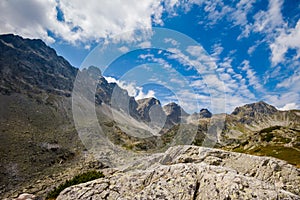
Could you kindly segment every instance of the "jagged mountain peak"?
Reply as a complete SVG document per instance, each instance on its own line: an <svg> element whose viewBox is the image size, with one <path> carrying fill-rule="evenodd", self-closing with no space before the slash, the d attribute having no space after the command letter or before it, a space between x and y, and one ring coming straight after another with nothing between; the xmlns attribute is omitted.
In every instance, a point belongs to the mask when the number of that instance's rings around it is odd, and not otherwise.
<svg viewBox="0 0 300 200"><path fill-rule="evenodd" d="M7 35L0 35L0 50L1 54L0 61L0 77L2 80L2 84L0 87L0 92L3 94L9 94L14 92L21 93L26 93L31 92L38 93L43 90L51 93L60 94L64 94L69 97L73 87L73 83L78 70L72 66L62 57L57 55L54 49L47 46L42 40L36 39L24 39L19 36L9 34Z"/></svg>
<svg viewBox="0 0 300 200"><path fill-rule="evenodd" d="M31 39L23 38L20 36L12 34L3 34L5 35L0 35L0 42L10 49L14 49L20 51L24 51L28 53L31 52L33 52L40 56L44 57L49 59L54 56L57 56L55 50L46 45L41 39ZM59 57L63 58L60 56L59 56Z"/></svg>
<svg viewBox="0 0 300 200"><path fill-rule="evenodd" d="M167 105L163 106L163 109L166 114L166 115L170 115L175 112L179 112L181 115L186 116L188 115L181 106L174 102L170 102L172 103L168 103Z"/></svg>
<svg viewBox="0 0 300 200"><path fill-rule="evenodd" d="M151 111L156 113L155 114L155 115L159 116L164 114L162 109L161 104L159 100L153 97L151 97L143 99L137 100L138 107L137 105L137 111L143 120L147 121L151 121L150 116Z"/></svg>
<svg viewBox="0 0 300 200"><path fill-rule="evenodd" d="M211 118L212 116L212 114L208 109L204 108L202 109L201 109L199 114L200 118Z"/></svg>
<svg viewBox="0 0 300 200"><path fill-rule="evenodd" d="M182 121L183 117L185 117L189 116L189 114L185 112L183 108L181 108L181 106L173 102L168 104L164 106L163 105L163 110L165 113L167 117L167 121L166 126L168 127L173 125L176 124L180 123Z"/></svg>
<svg viewBox="0 0 300 200"><path fill-rule="evenodd" d="M92 65L87 68L83 70L87 70L88 73L92 75L99 76L97 77L102 77L102 74L100 69L98 69L100 68Z"/></svg>
<svg viewBox="0 0 300 200"><path fill-rule="evenodd" d="M268 115L273 114L278 111L274 106L270 105L263 101L259 101L259 102L248 104L245 105L240 107L235 108L235 110L231 113L234 115L247 115L251 117L254 117L255 113L266 114Z"/></svg>
<svg viewBox="0 0 300 200"><path fill-rule="evenodd" d="M150 98L146 98L137 100L137 101L140 106L142 106L146 104L153 105L158 104L156 105L161 105L160 101L157 99L153 97L148 97Z"/></svg>

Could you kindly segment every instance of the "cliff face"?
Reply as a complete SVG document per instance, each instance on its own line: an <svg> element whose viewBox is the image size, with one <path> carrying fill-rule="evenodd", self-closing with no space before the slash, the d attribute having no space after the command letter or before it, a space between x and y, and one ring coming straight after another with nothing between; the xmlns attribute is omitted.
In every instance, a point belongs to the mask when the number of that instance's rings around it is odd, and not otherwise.
<svg viewBox="0 0 300 200"><path fill-rule="evenodd" d="M300 170L294 167L274 158L260 157L207 148L191 146L177 146L169 149L163 154L156 154L135 163L130 167L122 171L106 171L106 177L97 180L71 187L66 189L59 195L58 200L79 199L174 199L273 199L299 199L300 192L299 188L300 182Z"/></svg>
<svg viewBox="0 0 300 200"><path fill-rule="evenodd" d="M178 104L174 103L169 103L163 107L164 112L166 113L167 119L167 127L170 127L176 124L183 122L185 116L186 118L188 115Z"/></svg>
<svg viewBox="0 0 300 200"><path fill-rule="evenodd" d="M42 90L56 94L63 94L67 96L70 96L77 71L77 69L73 67L63 58L57 55L55 51L40 40L34 40L24 39L18 36L10 35L1 35L0 38L0 77L2 81L0 85L0 90L2 94L16 92L23 93L28 91L37 93Z"/></svg>

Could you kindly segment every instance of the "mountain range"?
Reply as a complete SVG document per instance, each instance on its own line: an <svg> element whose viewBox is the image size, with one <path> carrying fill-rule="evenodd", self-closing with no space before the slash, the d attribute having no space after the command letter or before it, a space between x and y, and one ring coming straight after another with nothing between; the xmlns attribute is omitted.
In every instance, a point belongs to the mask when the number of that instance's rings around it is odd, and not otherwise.
<svg viewBox="0 0 300 200"><path fill-rule="evenodd" d="M262 101L235 108L231 114L213 114L205 108L201 109L198 113L188 114L176 103L162 105L158 99L152 98L136 100L115 83L109 83L103 76L98 68L94 66L81 70L72 66L62 57L57 55L54 49L50 48L41 40L24 39L19 36L9 34L0 36L0 101L1 107L0 114L0 151L1 155L0 166L0 195L4 197L14 197L23 190L43 196L66 178L86 169L95 168L128 166L141 156L164 152L169 148L179 145L191 145L213 147L224 150L261 156L269 156L285 160L299 176L300 158L300 110L280 111L273 106ZM95 108L96 123L90 112L90 108ZM299 191L294 194L299 196Z"/></svg>

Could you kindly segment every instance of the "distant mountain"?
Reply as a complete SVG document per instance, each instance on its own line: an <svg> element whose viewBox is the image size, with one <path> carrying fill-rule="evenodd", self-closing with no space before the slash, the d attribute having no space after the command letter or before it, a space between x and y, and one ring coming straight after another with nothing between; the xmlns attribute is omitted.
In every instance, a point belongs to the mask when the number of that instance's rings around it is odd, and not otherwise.
<svg viewBox="0 0 300 200"><path fill-rule="evenodd" d="M207 109L201 109L199 115L200 118L211 118L212 117L212 113Z"/></svg>
<svg viewBox="0 0 300 200"><path fill-rule="evenodd" d="M166 116L162 108L160 101L152 97L151 98L141 99L137 101L138 105L137 110L139 114L141 117L141 119L146 121L149 122L151 121L157 124L159 123L166 118Z"/></svg>
<svg viewBox="0 0 300 200"><path fill-rule="evenodd" d="M170 103L164 106L163 105L163 109L167 117L167 125L170 126L180 123L180 122L185 119L182 117L186 117L189 115L184 111L185 110L178 105L179 104L174 103Z"/></svg>
<svg viewBox="0 0 300 200"><path fill-rule="evenodd" d="M257 155L266 155L286 160L300 167L300 110L282 111L277 110L275 107L264 102L260 101L260 102L249 104L236 108L232 114L226 116L225 125L224 129L220 135L220 140L224 149Z"/></svg>
<svg viewBox="0 0 300 200"><path fill-rule="evenodd" d="M266 103L262 101L259 102L250 104L243 105L245 106L235 108L233 112L232 111L232 115L236 115L240 117L241 118L240 121L246 123L251 123L251 120L254 118L260 118L267 115L271 115L279 111L273 106Z"/></svg>

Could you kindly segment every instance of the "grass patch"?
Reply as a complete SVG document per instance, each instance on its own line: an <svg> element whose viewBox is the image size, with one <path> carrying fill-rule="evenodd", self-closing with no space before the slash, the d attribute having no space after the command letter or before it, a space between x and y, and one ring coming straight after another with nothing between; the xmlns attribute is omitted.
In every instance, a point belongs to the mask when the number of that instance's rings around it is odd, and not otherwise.
<svg viewBox="0 0 300 200"><path fill-rule="evenodd" d="M279 159L284 160L293 165L299 166L300 164L300 152L295 149L287 147L279 146L265 146L267 147L262 147L256 148L246 153L257 155L268 156L274 157Z"/></svg>
<svg viewBox="0 0 300 200"><path fill-rule="evenodd" d="M46 199L56 199L56 198L64 189L73 185L77 185L78 184L83 183L100 178L104 177L103 173L102 172L98 172L94 170L95 171L90 171L76 176L62 184L57 187L47 195Z"/></svg>

